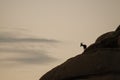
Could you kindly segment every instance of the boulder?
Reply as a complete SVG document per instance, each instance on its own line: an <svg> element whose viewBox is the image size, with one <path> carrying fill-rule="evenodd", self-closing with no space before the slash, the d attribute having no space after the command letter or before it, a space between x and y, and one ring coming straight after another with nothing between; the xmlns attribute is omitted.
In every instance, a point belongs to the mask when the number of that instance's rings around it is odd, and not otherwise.
<svg viewBox="0 0 120 80"><path fill-rule="evenodd" d="M62 64L56 67L49 71L38 80L120 80L120 36L120 26L114 31L113 31L106 33L103 35L97 38L97 40L91 45L81 54L71 58L66 61Z"/></svg>

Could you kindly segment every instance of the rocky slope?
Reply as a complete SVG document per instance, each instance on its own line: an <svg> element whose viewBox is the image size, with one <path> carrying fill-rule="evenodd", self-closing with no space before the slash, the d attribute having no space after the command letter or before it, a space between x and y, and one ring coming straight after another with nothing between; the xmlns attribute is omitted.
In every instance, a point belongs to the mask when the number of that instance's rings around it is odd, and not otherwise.
<svg viewBox="0 0 120 80"><path fill-rule="evenodd" d="M67 60L67 61L51 70L41 77L40 80L120 80L120 36L120 26L114 31L112 31L102 35L103 36L98 37L98 38L95 43L91 45L80 55L78 55L74 57Z"/></svg>

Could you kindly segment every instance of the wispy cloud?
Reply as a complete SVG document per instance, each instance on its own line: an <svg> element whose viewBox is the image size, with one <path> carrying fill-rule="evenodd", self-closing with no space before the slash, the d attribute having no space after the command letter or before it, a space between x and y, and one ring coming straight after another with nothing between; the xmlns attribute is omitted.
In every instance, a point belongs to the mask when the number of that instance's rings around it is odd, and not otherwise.
<svg viewBox="0 0 120 80"><path fill-rule="evenodd" d="M42 39L36 38L2 38L1 36L0 41L1 42L42 42L46 43L44 42L49 43L55 43L60 42L58 40L50 39L40 38Z"/></svg>
<svg viewBox="0 0 120 80"><path fill-rule="evenodd" d="M20 63L25 64L43 64L51 62L58 60L57 59L47 55L46 53L48 53L43 50L41 50L35 51L37 50L33 50L27 49L29 50L21 49L0 49L0 52L4 52L4 54L12 54L10 53L15 54L19 54L19 56L13 56L1 59L0 58L0 63L1 61L4 62L8 62L6 61L10 62L8 61L13 62L15 62L19 64L19 63L22 64Z"/></svg>
<svg viewBox="0 0 120 80"><path fill-rule="evenodd" d="M44 64L51 62L58 60L57 59L47 54L51 54L47 52L50 50L47 48L46 47L51 44L56 44L60 42L60 41L53 39L41 38L28 36L23 34L24 33L18 35L15 31L16 30L12 30L12 31L8 29L6 30L5 28L3 32L2 30L0 33L0 64L6 62L6 63L10 61L11 62L16 62L18 64ZM13 56L8 54L14 54L19 56ZM3 58L1 55L10 55L6 57L4 56ZM38 46L42 43L43 46L44 44L44 49L42 46ZM31 49L31 45L28 44L32 44L36 47L32 47ZM53 48L52 45L51 48ZM25 36L23 37L20 36ZM49 44L46 43L51 43ZM21 28L20 30L22 30ZM37 45L36 44L37 42ZM36 48L37 47L37 50Z"/></svg>
<svg viewBox="0 0 120 80"><path fill-rule="evenodd" d="M9 43L10 42L11 43L12 42L16 43L14 42L28 42L26 43L31 42L40 42L43 43L41 42L46 43L58 43L60 41L53 39L39 38L28 37L28 36L23 37L19 37L19 35L14 35L10 33L4 34L6 33L0 33L0 42L5 42Z"/></svg>

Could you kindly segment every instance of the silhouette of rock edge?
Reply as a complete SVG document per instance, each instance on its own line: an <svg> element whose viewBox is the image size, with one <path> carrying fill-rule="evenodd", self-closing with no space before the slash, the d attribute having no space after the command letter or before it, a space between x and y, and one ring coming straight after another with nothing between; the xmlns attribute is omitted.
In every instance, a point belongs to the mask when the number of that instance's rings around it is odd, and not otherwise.
<svg viewBox="0 0 120 80"><path fill-rule="evenodd" d="M118 28L114 31L109 32L102 35L103 36L98 37L96 41L86 49L85 50L82 54L76 56L67 60L67 61L60 65L56 67L49 71L40 78L39 80L120 80L120 26L118 26Z"/></svg>

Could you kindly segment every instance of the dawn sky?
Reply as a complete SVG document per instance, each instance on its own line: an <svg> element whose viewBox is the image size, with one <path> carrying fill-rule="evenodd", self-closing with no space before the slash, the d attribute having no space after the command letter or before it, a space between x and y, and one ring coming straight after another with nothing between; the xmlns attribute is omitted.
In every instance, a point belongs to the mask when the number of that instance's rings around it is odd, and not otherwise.
<svg viewBox="0 0 120 80"><path fill-rule="evenodd" d="M110 31L115 30L120 23L120 0L0 0L0 80L37 80L45 73L49 70L56 66L60 64L69 58L77 55L82 53L83 49L79 47L80 42L83 42L89 45L93 43L96 39L97 37L106 32Z"/></svg>

